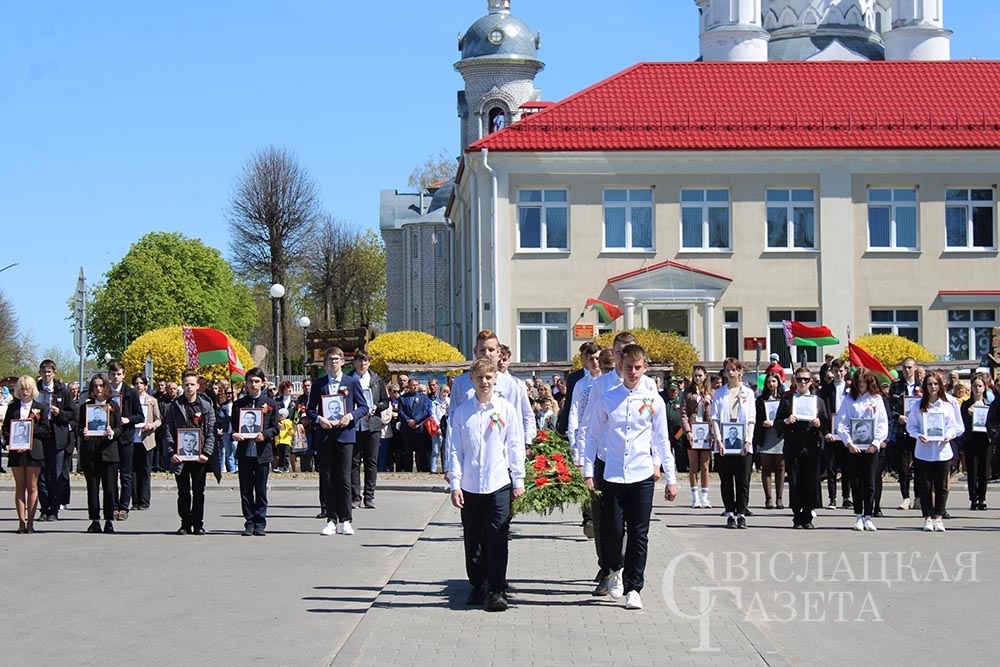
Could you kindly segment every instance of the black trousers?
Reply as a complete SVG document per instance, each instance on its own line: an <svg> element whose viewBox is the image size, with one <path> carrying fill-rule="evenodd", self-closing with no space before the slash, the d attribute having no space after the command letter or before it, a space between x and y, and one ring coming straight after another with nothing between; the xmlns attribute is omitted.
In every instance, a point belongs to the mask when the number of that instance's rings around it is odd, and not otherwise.
<svg viewBox="0 0 1000 667"><path fill-rule="evenodd" d="M878 470L878 454L859 453L857 454L847 453L847 466L851 482L851 494L855 513L868 517L872 516L874 511L876 492L876 481Z"/></svg>
<svg viewBox="0 0 1000 667"><path fill-rule="evenodd" d="M320 456L320 482L322 486L321 503L325 501L327 520L337 522L352 521L351 492L351 469L354 443L343 443L330 441L319 445L318 449Z"/></svg>
<svg viewBox="0 0 1000 667"><path fill-rule="evenodd" d="M910 490L911 474L910 469L911 463L914 463L915 439L907 434L897 434L895 443L898 468L898 472L899 486L902 497L905 499L910 497Z"/></svg>
<svg viewBox="0 0 1000 667"><path fill-rule="evenodd" d="M238 462L238 474L242 511L245 521L245 528L252 530L262 530L266 528L266 516L268 503L267 496L267 485L271 467L271 463L259 463L257 457L251 457L241 456Z"/></svg>
<svg viewBox="0 0 1000 667"><path fill-rule="evenodd" d="M604 481L602 487L602 531L603 549L608 567L612 570L623 570L623 582L625 592L642 590L644 583L644 573L648 550L648 532L653 501L654 483L652 474L648 479L638 482L624 484ZM624 544L624 558L621 552Z"/></svg>
<svg viewBox="0 0 1000 667"><path fill-rule="evenodd" d="M987 489L988 474L993 447L986 438L967 437L963 448L967 473L968 490L970 502L976 503L985 502ZM973 433L974 436L982 434Z"/></svg>
<svg viewBox="0 0 1000 667"><path fill-rule="evenodd" d="M881 501L883 489L883 476L886 469L887 458L886 455L886 448L880 448L877 457L875 480L875 488L874 509L875 513L881 512Z"/></svg>
<svg viewBox="0 0 1000 667"><path fill-rule="evenodd" d="M70 504L71 493L70 476L72 471L73 461L73 454L67 452L64 456L62 470L62 499L61 504L67 506Z"/></svg>
<svg viewBox="0 0 1000 667"><path fill-rule="evenodd" d="M178 494L177 507L182 527L188 530L196 530L204 527L204 512L206 475L208 467L208 463L184 462L180 473L175 476Z"/></svg>
<svg viewBox="0 0 1000 667"><path fill-rule="evenodd" d="M812 522L812 512L820 502L821 492L819 479L820 473L821 455L819 449L791 447L787 439L783 448L786 464L786 474L789 485L789 506L793 513L793 525L805 525Z"/></svg>
<svg viewBox="0 0 1000 667"><path fill-rule="evenodd" d="M115 509L128 511L132 500L133 476L133 457L134 443L130 442L126 443L119 443L119 481L120 485L118 497L118 507Z"/></svg>
<svg viewBox="0 0 1000 667"><path fill-rule="evenodd" d="M837 473L840 472L841 484L841 498L846 499L852 495L853 484L850 478L851 474L847 449L842 441L826 442L824 447L827 463L827 484L828 496L833 503L837 495Z"/></svg>
<svg viewBox="0 0 1000 667"><path fill-rule="evenodd" d="M750 478L752 468L752 455L715 455L715 466L720 478L720 488L726 512L738 515L744 515L748 509Z"/></svg>
<svg viewBox="0 0 1000 667"><path fill-rule="evenodd" d="M146 451L145 446L141 443L133 443L133 455L132 506L149 507L151 496L151 477L152 467L155 450Z"/></svg>
<svg viewBox="0 0 1000 667"><path fill-rule="evenodd" d="M950 459L946 461L930 461L914 460L916 476L915 483L915 490L919 497L924 518L931 517L941 517L944 513L947 505L948 491L948 482L951 463ZM933 487L933 504L931 491Z"/></svg>
<svg viewBox="0 0 1000 667"><path fill-rule="evenodd" d="M606 577L610 573L610 569L604 556L602 516L603 510L602 495L597 495L591 500L591 513L594 530L594 540L599 569L598 578ZM595 489L603 493L605 463L601 458L596 458L594 464L594 478Z"/></svg>
<svg viewBox="0 0 1000 667"><path fill-rule="evenodd" d="M461 511L464 539L466 570L469 582L474 588L486 585L490 591L501 592L507 589L506 575L508 562L508 541L511 516L511 504L512 488L509 484L491 493L479 494L463 491L464 505Z"/></svg>
<svg viewBox="0 0 1000 667"><path fill-rule="evenodd" d="M377 479L380 438L381 431L360 431L356 431L356 439L352 455L351 478L352 499L356 502L372 502L374 498ZM362 491L361 478L362 465L364 469L364 486Z"/></svg>
<svg viewBox="0 0 1000 667"><path fill-rule="evenodd" d="M90 521L99 521L101 517L101 491L103 486L103 513L105 521L113 521L117 502L117 483L118 463L96 461L84 467L87 490L88 513Z"/></svg>
<svg viewBox="0 0 1000 667"><path fill-rule="evenodd" d="M69 479L63 477L63 469L65 454L65 450L58 449L55 440L43 443L44 463L38 482L39 508L42 515L49 515L58 516L61 504L63 504L64 488Z"/></svg>

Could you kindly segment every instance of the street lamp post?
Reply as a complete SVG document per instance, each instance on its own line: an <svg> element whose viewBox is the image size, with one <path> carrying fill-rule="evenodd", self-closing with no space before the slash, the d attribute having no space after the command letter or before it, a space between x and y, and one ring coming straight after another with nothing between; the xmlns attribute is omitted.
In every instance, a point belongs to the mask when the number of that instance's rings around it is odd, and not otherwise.
<svg viewBox="0 0 1000 667"><path fill-rule="evenodd" d="M274 380L276 384L280 379L281 371L280 367L281 361L281 353L279 329L280 323L280 299L285 295L285 287L279 283L274 283L269 289L269 293L272 300L272 316L273 322L275 371Z"/></svg>
<svg viewBox="0 0 1000 667"><path fill-rule="evenodd" d="M303 374L308 376L309 374L308 368L307 347L307 330L311 323L309 316L301 316L298 321L299 326L302 327L303 333Z"/></svg>

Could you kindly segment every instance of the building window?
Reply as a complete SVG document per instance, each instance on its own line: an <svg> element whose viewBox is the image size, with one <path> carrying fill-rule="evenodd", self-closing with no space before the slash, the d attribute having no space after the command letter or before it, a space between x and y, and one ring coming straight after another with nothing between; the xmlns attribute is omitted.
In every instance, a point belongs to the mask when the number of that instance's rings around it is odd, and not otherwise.
<svg viewBox="0 0 1000 667"><path fill-rule="evenodd" d="M539 190L519 190L518 195L518 241L520 249L561 250L568 250L568 190Z"/></svg>
<svg viewBox="0 0 1000 667"><path fill-rule="evenodd" d="M946 247L951 248L960 248L996 250L994 227L994 201L993 190L989 188L967 189L959 189L947 188L946 193Z"/></svg>
<svg viewBox="0 0 1000 667"><path fill-rule="evenodd" d="M615 249L654 250L653 241L653 195L651 189L606 189L604 193L604 241L605 249Z"/></svg>
<svg viewBox="0 0 1000 667"><path fill-rule="evenodd" d="M413 234L411 244L411 253L413 259L418 259L419 255L419 237L417 234Z"/></svg>
<svg viewBox="0 0 1000 667"><path fill-rule="evenodd" d="M768 189L766 193L767 209L767 248L772 249L816 249L815 236L815 195L812 189Z"/></svg>
<svg viewBox="0 0 1000 667"><path fill-rule="evenodd" d="M681 191L681 227L682 237L681 248L687 250L730 250L730 204L729 191L724 189L686 189Z"/></svg>
<svg viewBox="0 0 1000 667"><path fill-rule="evenodd" d="M506 115L504 109L497 107L490 109L489 116L489 132L492 133L503 129L506 125Z"/></svg>
<svg viewBox="0 0 1000 667"><path fill-rule="evenodd" d="M781 364L785 368L792 368L797 367L804 357L805 363L815 363L819 358L819 347L801 346L797 347L798 358L793 359L786 340L783 322L787 320L813 325L819 325L818 314L816 310L770 310L769 314L768 335L769 353L777 353Z"/></svg>
<svg viewBox="0 0 1000 667"><path fill-rule="evenodd" d="M874 335L885 334L897 335L908 339L916 343L920 343L920 313L919 309L872 309L870 331Z"/></svg>
<svg viewBox="0 0 1000 667"><path fill-rule="evenodd" d="M569 360L569 341L570 337L569 318L569 311L521 311L518 315L519 353L521 362L560 362Z"/></svg>
<svg viewBox="0 0 1000 667"><path fill-rule="evenodd" d="M950 359L954 361L977 361L991 353L992 343L992 328L998 326L996 311L992 309L948 310L948 345Z"/></svg>
<svg viewBox="0 0 1000 667"><path fill-rule="evenodd" d="M741 358L742 354L740 318L740 310L724 310L724 321L723 325L724 339L724 354L725 358Z"/></svg>
<svg viewBox="0 0 1000 667"><path fill-rule="evenodd" d="M915 189L870 189L868 193L868 224L870 249L886 249L917 250L917 198Z"/></svg>

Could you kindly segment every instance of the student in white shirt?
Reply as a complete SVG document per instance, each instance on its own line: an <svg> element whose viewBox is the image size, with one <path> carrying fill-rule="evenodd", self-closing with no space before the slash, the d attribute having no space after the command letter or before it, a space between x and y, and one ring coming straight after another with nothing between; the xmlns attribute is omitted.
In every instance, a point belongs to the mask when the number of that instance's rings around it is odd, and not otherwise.
<svg viewBox="0 0 1000 667"><path fill-rule="evenodd" d="M939 371L928 371L923 380L920 402L913 405L907 418L906 427L909 435L916 440L914 462L916 466L916 487L920 498L924 522L923 531L946 532L942 519L947 505L950 466L953 454L950 442L964 433L964 425L956 420L954 408L945 391L945 379ZM926 414L942 414L943 433L938 434L929 432L924 423ZM933 483L933 499L930 491Z"/></svg>
<svg viewBox="0 0 1000 667"><path fill-rule="evenodd" d="M752 465L752 450L753 434L756 421L756 402L754 392L742 382L744 368L738 359L730 357L725 360L722 368L727 382L714 392L712 407L712 421L717 451L715 466L720 478L720 487L727 518L727 528L746 529L746 516L749 499L749 488ZM744 432L742 454L724 454L724 440L729 434L731 424L742 424Z"/></svg>
<svg viewBox="0 0 1000 667"><path fill-rule="evenodd" d="M493 394L497 373L495 362L487 357L473 361L469 374L475 389L473 398L462 403L449 417L450 433L448 452L452 504L461 510L464 538L466 569L471 587L467 605L481 605L485 600L487 611L505 611L507 607L507 587L508 539L511 516L511 501L524 493L524 438L518 412L510 402Z"/></svg>
<svg viewBox="0 0 1000 667"><path fill-rule="evenodd" d="M677 494L674 460L666 417L666 406L657 392L649 390L642 381L647 366L645 351L638 344L628 344L621 351L622 383L603 393L599 398L591 397L593 416L588 429L588 456L585 466L585 483L594 489L593 442L601 442L603 453L601 518L603 551L610 574L608 582L609 595L614 598L626 597L625 609L640 609L648 542L648 533L655 483L661 476L661 465L666 475L665 499L673 501ZM627 542L623 558L622 547L627 531Z"/></svg>
<svg viewBox="0 0 1000 667"><path fill-rule="evenodd" d="M844 395L835 416L834 425L837 439L845 445L847 470L850 478L855 516L854 530L876 531L876 527L872 521L876 491L876 479L880 449L887 443L889 423L886 407L877 378L870 370L858 369L854 375L849 389ZM852 420L872 420L871 426L865 422L855 422L852 428Z"/></svg>

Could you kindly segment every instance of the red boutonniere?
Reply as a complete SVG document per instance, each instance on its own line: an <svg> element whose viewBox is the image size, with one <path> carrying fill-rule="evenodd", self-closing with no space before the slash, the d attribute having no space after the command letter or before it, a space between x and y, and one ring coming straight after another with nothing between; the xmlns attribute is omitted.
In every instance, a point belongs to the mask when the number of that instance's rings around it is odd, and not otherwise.
<svg viewBox="0 0 1000 667"><path fill-rule="evenodd" d="M262 411L263 415L268 413L270 409L269 405L265 403L262 407Z"/></svg>
<svg viewBox="0 0 1000 667"><path fill-rule="evenodd" d="M349 390L345 387L341 387L338 393L341 395L346 396L349 394Z"/></svg>
<svg viewBox="0 0 1000 667"><path fill-rule="evenodd" d="M195 412L193 418L193 422L195 426L199 426L201 421L202 413L198 412Z"/></svg>
<svg viewBox="0 0 1000 667"><path fill-rule="evenodd" d="M31 409L30 413L30 417L33 421L37 421L40 419L41 411L40 409Z"/></svg>

